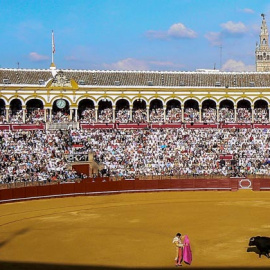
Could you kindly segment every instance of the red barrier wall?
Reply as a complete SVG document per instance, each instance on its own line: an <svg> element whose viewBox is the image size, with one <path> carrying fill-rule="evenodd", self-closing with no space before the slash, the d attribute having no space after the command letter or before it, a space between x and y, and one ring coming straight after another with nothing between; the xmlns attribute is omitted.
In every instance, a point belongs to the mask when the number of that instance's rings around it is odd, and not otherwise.
<svg viewBox="0 0 270 270"><path fill-rule="evenodd" d="M93 183L93 179L86 179L79 183L67 183L39 186L33 186L17 188L13 188L0 190L0 202L17 201L28 199L44 198L45 197L85 195L92 194L105 194L127 192L141 192L165 190L176 191L182 191L189 190L193 191L200 190L222 190L235 191L241 188L246 188L246 184L251 184L253 191L266 190L270 190L270 179L261 178L247 179L236 178L216 179L199 178L183 179L144 180L133 180L109 181L109 178L96 178ZM241 181L245 184L241 186ZM251 189L251 187L247 187L247 188Z"/></svg>

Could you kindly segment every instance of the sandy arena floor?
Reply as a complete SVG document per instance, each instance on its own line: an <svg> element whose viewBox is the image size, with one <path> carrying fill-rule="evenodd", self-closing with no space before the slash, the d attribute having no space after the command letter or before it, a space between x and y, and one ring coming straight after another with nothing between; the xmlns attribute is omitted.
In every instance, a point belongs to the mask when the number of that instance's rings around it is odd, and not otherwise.
<svg viewBox="0 0 270 270"><path fill-rule="evenodd" d="M175 248L171 242L176 232L189 235L193 256L193 262L191 266L185 265L181 268L206 267L227 267L231 266L258 267L270 267L270 260L263 255L261 259L254 251L247 252L248 243L250 237L259 235L270 236L270 192L255 192L248 190L241 190L237 192L169 192L126 194L104 196L64 198L32 201L0 205L0 261L27 262L72 265L79 265L129 267L140 267L165 268L174 267Z"/></svg>

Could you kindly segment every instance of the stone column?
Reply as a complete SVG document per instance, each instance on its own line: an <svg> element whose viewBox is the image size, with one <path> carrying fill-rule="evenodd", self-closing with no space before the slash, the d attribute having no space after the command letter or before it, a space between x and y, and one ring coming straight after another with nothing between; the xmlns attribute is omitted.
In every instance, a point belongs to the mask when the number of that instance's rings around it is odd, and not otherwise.
<svg viewBox="0 0 270 270"><path fill-rule="evenodd" d="M112 107L112 111L113 121L112 119L113 123L115 123L115 117L116 119L115 112L115 106Z"/></svg>
<svg viewBox="0 0 270 270"><path fill-rule="evenodd" d="M149 113L149 108L150 110L149 106L146 106L147 118L147 122L151 121L150 120Z"/></svg>
<svg viewBox="0 0 270 270"><path fill-rule="evenodd" d="M52 108L49 108L49 122L52 122Z"/></svg>
<svg viewBox="0 0 270 270"><path fill-rule="evenodd" d="M184 121L184 107L182 107L181 110L181 120L183 124Z"/></svg>
<svg viewBox="0 0 270 270"><path fill-rule="evenodd" d="M217 106L216 109L216 121L219 122L219 106Z"/></svg>
<svg viewBox="0 0 270 270"><path fill-rule="evenodd" d="M133 120L133 114L132 116L133 110L133 106L130 106L130 114L129 119L131 123Z"/></svg>
<svg viewBox="0 0 270 270"><path fill-rule="evenodd" d="M202 122L202 108L203 107L199 106L199 122ZM195 121L194 120L194 122L195 122Z"/></svg>
<svg viewBox="0 0 270 270"><path fill-rule="evenodd" d="M44 120L45 124L47 121L47 118L46 120L47 116L47 110L48 109L44 108Z"/></svg>
<svg viewBox="0 0 270 270"><path fill-rule="evenodd" d="M236 123L237 119L237 107L234 107L234 120Z"/></svg>
<svg viewBox="0 0 270 270"><path fill-rule="evenodd" d="M23 115L22 116L23 120L22 118L23 122L24 123L25 123L26 117L26 109L24 108L22 108Z"/></svg>
<svg viewBox="0 0 270 270"><path fill-rule="evenodd" d="M95 106L95 122L98 122L98 106Z"/></svg>
<svg viewBox="0 0 270 270"><path fill-rule="evenodd" d="M166 121L166 106L165 109L163 105L163 118L164 124Z"/></svg>
<svg viewBox="0 0 270 270"><path fill-rule="evenodd" d="M6 121L9 122L9 107L6 107Z"/></svg>
<svg viewBox="0 0 270 270"><path fill-rule="evenodd" d="M70 111L69 120L72 121L73 119L72 120L73 116L73 109L70 109Z"/></svg>
<svg viewBox="0 0 270 270"><path fill-rule="evenodd" d="M251 106L251 122L254 123L254 106Z"/></svg>
<svg viewBox="0 0 270 270"><path fill-rule="evenodd" d="M75 113L75 120L74 118L75 122L78 122L78 108L76 108L74 109Z"/></svg>

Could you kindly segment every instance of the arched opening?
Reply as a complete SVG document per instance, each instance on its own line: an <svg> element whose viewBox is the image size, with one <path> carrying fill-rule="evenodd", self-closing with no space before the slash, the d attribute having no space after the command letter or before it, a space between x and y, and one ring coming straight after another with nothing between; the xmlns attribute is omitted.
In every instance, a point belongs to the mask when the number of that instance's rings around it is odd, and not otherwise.
<svg viewBox="0 0 270 270"><path fill-rule="evenodd" d="M96 122L95 113L95 108L94 103L92 100L88 99L84 99L80 101L78 105L78 117L80 122L85 123L91 123Z"/></svg>
<svg viewBox="0 0 270 270"><path fill-rule="evenodd" d="M217 118L216 107L216 102L212 100L208 99L208 100L203 101L202 106L202 121L205 123L211 123L216 122Z"/></svg>
<svg viewBox="0 0 270 270"><path fill-rule="evenodd" d="M269 122L269 113L268 104L265 100L259 99L254 104L254 122L260 123L264 123Z"/></svg>
<svg viewBox="0 0 270 270"><path fill-rule="evenodd" d="M181 122L181 105L180 101L173 99L174 100L170 100L167 102L166 111L166 122L171 123L177 122Z"/></svg>
<svg viewBox="0 0 270 270"><path fill-rule="evenodd" d="M162 101L158 99L155 99L150 102L150 111L149 118L151 122L164 122L164 112L163 105Z"/></svg>
<svg viewBox="0 0 270 270"><path fill-rule="evenodd" d="M121 123L126 123L130 122L130 117L129 102L125 99L121 99L116 102L116 122Z"/></svg>
<svg viewBox="0 0 270 270"><path fill-rule="evenodd" d="M188 100L187 100L184 105L184 121L188 123L193 122L199 122L199 104L196 100L192 99Z"/></svg>
<svg viewBox="0 0 270 270"><path fill-rule="evenodd" d="M10 111L10 115L9 119L10 123L23 123L23 117L22 104L21 100L17 99L13 99L10 103L10 108L9 113Z"/></svg>
<svg viewBox="0 0 270 270"><path fill-rule="evenodd" d="M230 100L227 99L220 102L219 115L219 121L225 123L231 123L235 121L234 118L234 103Z"/></svg>
<svg viewBox="0 0 270 270"><path fill-rule="evenodd" d="M240 100L237 104L237 122L242 123L250 123L252 119L252 116L251 105L250 101L243 99L244 100Z"/></svg>
<svg viewBox="0 0 270 270"><path fill-rule="evenodd" d="M70 115L69 103L64 99L58 99L54 101L52 111L52 122L57 123L69 122L70 120Z"/></svg>
<svg viewBox="0 0 270 270"><path fill-rule="evenodd" d="M0 122L1 124L6 123L6 114L5 101L2 99L0 99Z"/></svg>
<svg viewBox="0 0 270 270"><path fill-rule="evenodd" d="M45 122L44 117L44 107L42 101L38 99L32 99L26 102L26 116L25 123L29 123L36 124L40 123Z"/></svg>
<svg viewBox="0 0 270 270"><path fill-rule="evenodd" d="M133 104L132 121L136 123L143 123L147 122L147 117L146 104L145 100L141 99L138 99L134 101Z"/></svg>
<svg viewBox="0 0 270 270"><path fill-rule="evenodd" d="M99 103L98 108L98 122L104 123L108 123L113 122L112 101L106 99L102 99Z"/></svg>

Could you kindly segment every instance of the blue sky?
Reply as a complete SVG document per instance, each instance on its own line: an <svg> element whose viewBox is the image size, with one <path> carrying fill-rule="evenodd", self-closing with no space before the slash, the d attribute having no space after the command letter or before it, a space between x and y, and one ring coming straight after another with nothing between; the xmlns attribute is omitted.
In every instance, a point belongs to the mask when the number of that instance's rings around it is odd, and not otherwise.
<svg viewBox="0 0 270 270"><path fill-rule="evenodd" d="M0 0L1 9L0 22L1 41L0 62L0 68L49 68L51 61L51 31L54 31L55 48L54 61L58 69L124 70L194 71L201 68L210 69L216 68L226 71L255 71L255 58L254 53L256 43L259 39L260 28L262 19L260 13L266 14L266 20L270 28L270 0L118 0Z"/></svg>

